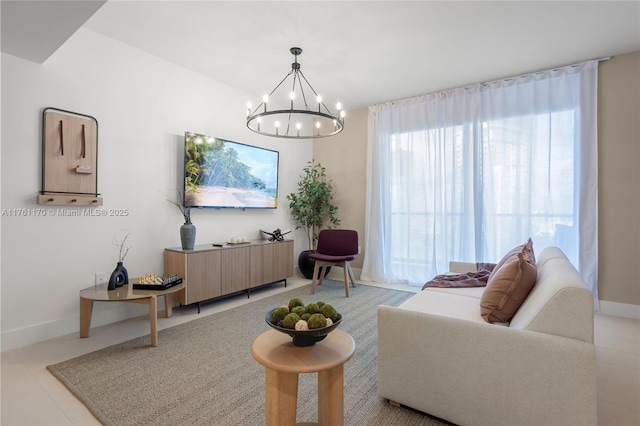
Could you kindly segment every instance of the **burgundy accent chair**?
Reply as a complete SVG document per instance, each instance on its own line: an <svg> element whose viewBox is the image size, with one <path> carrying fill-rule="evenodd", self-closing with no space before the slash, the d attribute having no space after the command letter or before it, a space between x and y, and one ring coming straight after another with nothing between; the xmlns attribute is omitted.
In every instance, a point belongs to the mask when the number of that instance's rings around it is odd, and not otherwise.
<svg viewBox="0 0 640 426"><path fill-rule="evenodd" d="M352 270L349 262L358 258L358 236L357 231L344 229L326 229L319 232L317 250L308 256L315 260L314 270L311 289L311 294L315 293L316 277L320 277L318 285L321 285L325 272L327 266L338 266L343 268L346 297L349 297L348 275L351 281L351 284L354 288L356 285ZM317 273L322 267L320 275Z"/></svg>

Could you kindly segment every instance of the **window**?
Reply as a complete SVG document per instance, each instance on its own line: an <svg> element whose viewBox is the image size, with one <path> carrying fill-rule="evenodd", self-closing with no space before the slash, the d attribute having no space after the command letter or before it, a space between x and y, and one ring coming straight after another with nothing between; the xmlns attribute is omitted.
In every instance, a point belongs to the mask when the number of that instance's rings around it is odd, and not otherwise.
<svg viewBox="0 0 640 426"><path fill-rule="evenodd" d="M367 243L363 268L363 278L378 281L398 281L421 285L435 275L447 271L450 260L497 262L506 251L532 237L536 252L549 245L559 246L594 289L597 272L597 180L595 118L597 61L489 84L485 84L378 106L370 107L369 128Z"/></svg>

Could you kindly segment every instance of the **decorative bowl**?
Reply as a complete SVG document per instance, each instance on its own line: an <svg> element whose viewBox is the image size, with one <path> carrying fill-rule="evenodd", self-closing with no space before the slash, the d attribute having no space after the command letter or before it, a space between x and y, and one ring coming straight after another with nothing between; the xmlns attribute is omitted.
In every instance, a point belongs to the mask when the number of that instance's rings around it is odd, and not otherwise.
<svg viewBox="0 0 640 426"><path fill-rule="evenodd" d="M298 330L281 327L276 325L271 322L271 317L273 310L267 312L265 319L268 325L276 330L289 335L293 338L292 345L302 347L311 346L322 340L341 323L342 315L338 313L338 319L331 325L323 328L300 331Z"/></svg>

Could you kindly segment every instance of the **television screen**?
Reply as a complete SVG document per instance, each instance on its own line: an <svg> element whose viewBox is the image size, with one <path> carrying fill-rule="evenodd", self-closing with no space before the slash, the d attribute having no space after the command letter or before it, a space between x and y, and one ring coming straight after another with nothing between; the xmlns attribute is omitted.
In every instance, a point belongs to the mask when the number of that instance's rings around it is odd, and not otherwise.
<svg viewBox="0 0 640 426"><path fill-rule="evenodd" d="M254 208L269 209L277 208L279 152L267 149L190 132L185 132L185 159L184 168L185 174L184 187L185 205L197 208Z"/></svg>

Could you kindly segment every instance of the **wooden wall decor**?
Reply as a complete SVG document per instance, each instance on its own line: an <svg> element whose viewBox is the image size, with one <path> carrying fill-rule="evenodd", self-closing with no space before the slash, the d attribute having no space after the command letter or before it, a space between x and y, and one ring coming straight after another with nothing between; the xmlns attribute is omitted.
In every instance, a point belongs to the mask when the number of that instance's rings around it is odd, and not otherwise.
<svg viewBox="0 0 640 426"><path fill-rule="evenodd" d="M38 204L61 205L101 206L103 202L97 190L98 171L97 167L98 137L98 123L96 119L90 116L54 108L44 108L42 119L42 188L38 197Z"/></svg>

